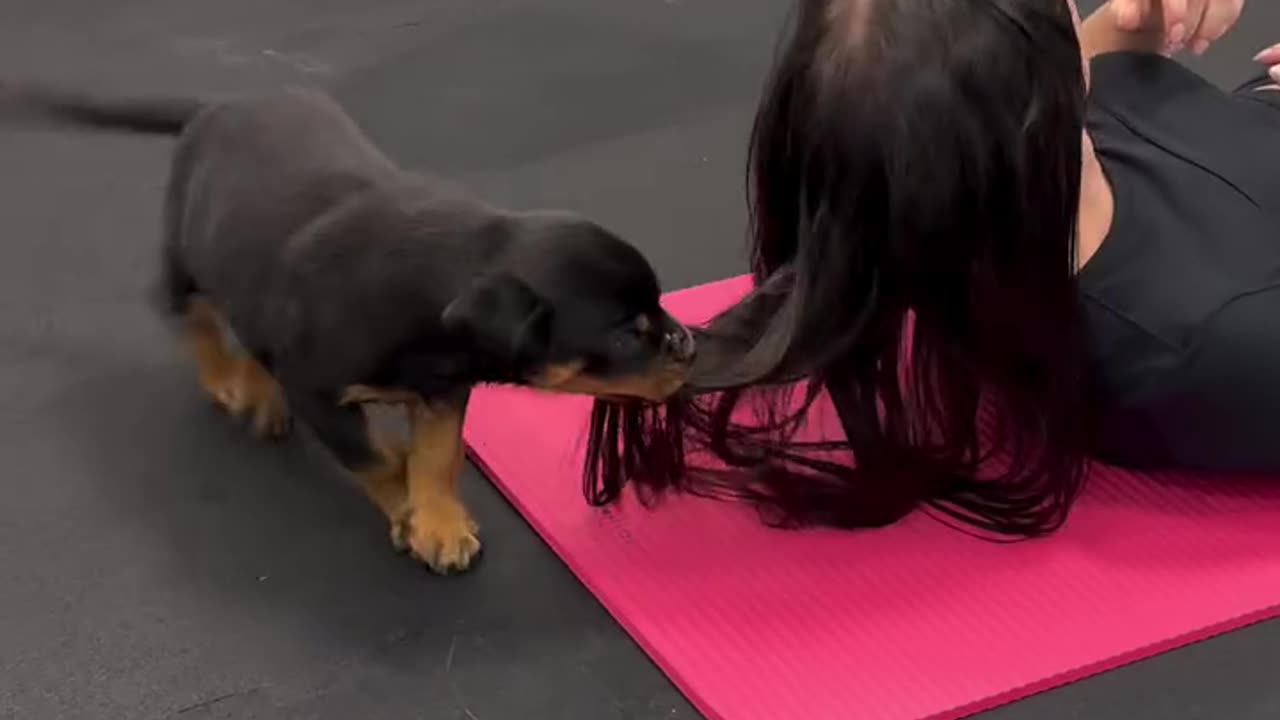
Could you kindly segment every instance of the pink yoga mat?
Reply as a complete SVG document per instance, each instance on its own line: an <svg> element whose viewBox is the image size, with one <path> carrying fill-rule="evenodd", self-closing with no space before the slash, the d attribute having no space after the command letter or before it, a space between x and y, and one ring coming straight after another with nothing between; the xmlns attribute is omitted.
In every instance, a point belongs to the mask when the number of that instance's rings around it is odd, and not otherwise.
<svg viewBox="0 0 1280 720"><path fill-rule="evenodd" d="M705 715L724 720L907 720L957 718L1238 627L1280 614L1280 482L1144 476L1098 467L1066 529L1052 539L1003 546L972 539L919 515L888 529L867 532L785 531L763 528L752 512L739 506L685 498L666 502L650 513L632 501L608 512L587 507L580 494L580 463L588 401L505 389L480 391L473 399L465 433L475 457L528 520ZM667 307L688 321L702 320L734 301L749 285L739 278L671 294Z"/></svg>

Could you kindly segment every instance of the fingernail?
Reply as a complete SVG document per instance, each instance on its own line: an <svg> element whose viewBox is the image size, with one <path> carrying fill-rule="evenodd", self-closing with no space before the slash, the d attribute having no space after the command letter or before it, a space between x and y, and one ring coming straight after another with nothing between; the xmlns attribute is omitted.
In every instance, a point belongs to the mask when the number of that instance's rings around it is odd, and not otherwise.
<svg viewBox="0 0 1280 720"><path fill-rule="evenodd" d="M1176 23L1170 31L1169 41L1172 46L1176 47L1180 47L1185 39L1186 33L1186 26L1182 23Z"/></svg>
<svg viewBox="0 0 1280 720"><path fill-rule="evenodd" d="M1208 40L1201 39L1193 42L1192 49L1193 53L1197 55L1201 55L1205 53L1209 47L1210 43Z"/></svg>
<svg viewBox="0 0 1280 720"><path fill-rule="evenodd" d="M1278 84L1280 84L1280 66L1277 66L1270 69L1269 72L1270 77Z"/></svg>
<svg viewBox="0 0 1280 720"><path fill-rule="evenodd" d="M1265 48L1257 53L1253 58L1253 61L1257 62L1262 60L1266 56L1279 50L1280 50L1280 43L1272 46Z"/></svg>

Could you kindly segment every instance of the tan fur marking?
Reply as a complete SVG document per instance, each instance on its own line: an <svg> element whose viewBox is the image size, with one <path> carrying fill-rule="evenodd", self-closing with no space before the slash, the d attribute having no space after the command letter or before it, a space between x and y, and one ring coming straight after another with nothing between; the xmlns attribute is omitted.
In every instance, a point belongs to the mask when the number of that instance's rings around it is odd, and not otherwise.
<svg viewBox="0 0 1280 720"><path fill-rule="evenodd" d="M665 399L677 391L683 384L688 372L688 367L677 365L659 365L650 374L606 379L597 378L582 372L583 363L575 362L558 365L551 365L544 369L543 373L531 383L533 387L557 393L612 397L629 397L657 402Z"/></svg>
<svg viewBox="0 0 1280 720"><path fill-rule="evenodd" d="M216 405L233 416L248 418L256 435L265 438L279 438L287 434L290 427L290 416L283 392L275 379L254 358L229 350L224 333L224 324L216 308L204 298L195 298L189 304L186 316L185 342L196 364L199 383Z"/></svg>
<svg viewBox="0 0 1280 720"><path fill-rule="evenodd" d="M355 474L361 487L371 500L387 518L392 525L392 541L398 548L401 544L397 531L397 524L406 512L408 496L406 478L408 454L406 449L402 444L380 441L374 437L373 442L383 459L379 465Z"/></svg>
<svg viewBox="0 0 1280 720"><path fill-rule="evenodd" d="M239 405L232 408L232 412L238 416L249 416L255 434L264 438L280 438L288 433L290 426L290 415L283 391L276 380L260 364L248 357L240 357L238 364Z"/></svg>
<svg viewBox="0 0 1280 720"><path fill-rule="evenodd" d="M230 408L237 369L236 358L227 348L224 338L219 314L204 298L195 298L189 303L185 319L185 343L196 365L200 385L211 398L225 409Z"/></svg>
<svg viewBox="0 0 1280 720"><path fill-rule="evenodd" d="M476 526L458 494L458 478L464 458L462 427L465 408L436 409L420 402L410 407L411 437L408 455L408 507L400 521L398 536L413 555L437 572L445 573L467 569L481 549Z"/></svg>
<svg viewBox="0 0 1280 720"><path fill-rule="evenodd" d="M542 373L533 380L532 385L542 389L553 390L566 383L570 383L582 373L585 363L581 361L574 361L568 363L548 365L543 369Z"/></svg>

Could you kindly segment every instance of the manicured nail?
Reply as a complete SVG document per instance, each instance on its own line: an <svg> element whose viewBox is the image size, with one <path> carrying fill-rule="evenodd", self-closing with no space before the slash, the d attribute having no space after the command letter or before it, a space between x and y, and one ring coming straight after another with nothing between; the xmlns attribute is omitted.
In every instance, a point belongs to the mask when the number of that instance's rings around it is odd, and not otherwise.
<svg viewBox="0 0 1280 720"><path fill-rule="evenodd" d="M1262 60L1266 56L1279 50L1280 50L1280 44L1277 44L1264 49L1260 51L1253 57L1253 61L1258 62Z"/></svg>
<svg viewBox="0 0 1280 720"><path fill-rule="evenodd" d="M1170 45L1176 48L1181 46L1186 37L1186 26L1182 23L1176 23L1170 31L1169 40Z"/></svg>
<svg viewBox="0 0 1280 720"><path fill-rule="evenodd" d="M1202 55L1206 52L1210 45L1210 41L1203 39L1195 41L1192 46L1193 53L1197 55Z"/></svg>
<svg viewBox="0 0 1280 720"><path fill-rule="evenodd" d="M1280 84L1280 66L1277 66L1270 69L1269 72L1270 77L1278 84Z"/></svg>

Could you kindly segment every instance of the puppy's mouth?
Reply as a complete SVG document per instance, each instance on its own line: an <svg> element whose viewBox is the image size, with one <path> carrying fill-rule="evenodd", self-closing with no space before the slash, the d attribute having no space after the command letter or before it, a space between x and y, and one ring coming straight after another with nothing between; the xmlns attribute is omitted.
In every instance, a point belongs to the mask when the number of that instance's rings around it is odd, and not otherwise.
<svg viewBox="0 0 1280 720"><path fill-rule="evenodd" d="M683 387L691 367L688 363L671 363L665 365L660 371L652 375L620 381L597 383L589 394L602 401L622 405L650 405L663 403Z"/></svg>
<svg viewBox="0 0 1280 720"><path fill-rule="evenodd" d="M619 405L654 405L663 403L682 389L693 370L696 348L693 333L683 325L673 320L669 320L657 353L649 358L645 370L638 373L610 377L611 373L596 374L585 360L549 366L530 385L554 392L587 395L604 402Z"/></svg>
<svg viewBox="0 0 1280 720"><path fill-rule="evenodd" d="M644 394L640 397L632 400L650 404L662 403L680 391L685 384L692 368L692 359L685 361L670 363L663 369Z"/></svg>
<svg viewBox="0 0 1280 720"><path fill-rule="evenodd" d="M598 377L581 371L581 365L558 366L547 368L542 375L529 383L534 387L553 392L586 395L609 402L621 404L661 403L678 391L683 385L690 369L688 364L674 364L664 360L661 366L648 373L623 377Z"/></svg>
<svg viewBox="0 0 1280 720"><path fill-rule="evenodd" d="M640 397L617 394L598 394L594 397L599 400L617 405L645 405L658 403L659 401Z"/></svg>

